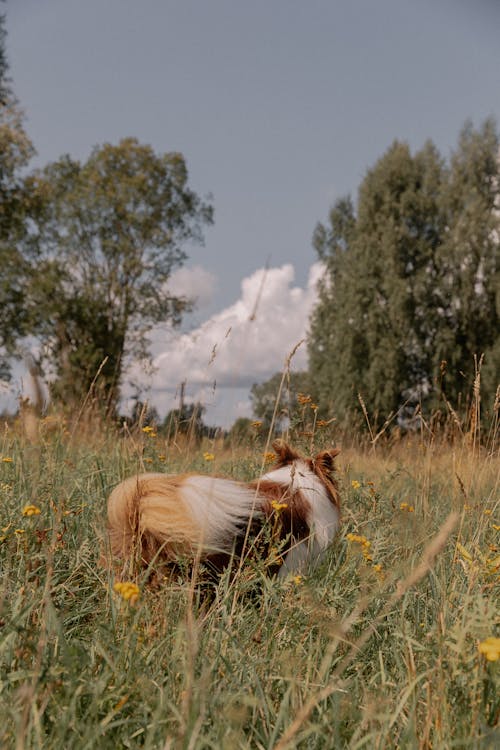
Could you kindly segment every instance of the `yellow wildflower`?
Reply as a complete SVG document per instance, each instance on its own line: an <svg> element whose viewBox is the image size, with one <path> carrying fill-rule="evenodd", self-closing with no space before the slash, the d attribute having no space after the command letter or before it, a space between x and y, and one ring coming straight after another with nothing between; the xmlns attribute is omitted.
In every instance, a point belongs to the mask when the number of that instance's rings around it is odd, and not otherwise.
<svg viewBox="0 0 500 750"><path fill-rule="evenodd" d="M165 461L166 459L166 455L162 454L160 454L159 453L158 458L161 461Z"/></svg>
<svg viewBox="0 0 500 750"><path fill-rule="evenodd" d="M144 458L144 463L153 463L153 459L151 458Z"/></svg>
<svg viewBox="0 0 500 750"><path fill-rule="evenodd" d="M316 403L310 403L310 406L311 410L316 411L317 411L319 407L318 406Z"/></svg>
<svg viewBox="0 0 500 750"><path fill-rule="evenodd" d="M129 601L132 605L138 600L140 593L139 587L133 582L125 581L127 582L116 582L113 587L115 592L119 594L125 601Z"/></svg>
<svg viewBox="0 0 500 750"><path fill-rule="evenodd" d="M485 515L492 515L492 510L490 509L485 509L484 512Z"/></svg>
<svg viewBox="0 0 500 750"><path fill-rule="evenodd" d="M264 459L265 463L273 463L277 458L276 454L272 452L266 452L264 455Z"/></svg>
<svg viewBox="0 0 500 750"><path fill-rule="evenodd" d="M214 461L215 457L216 456L212 453L208 452L204 452L203 456L205 461L210 462L210 461Z"/></svg>
<svg viewBox="0 0 500 750"><path fill-rule="evenodd" d="M312 402L311 396L302 393L298 393L297 396L297 401L302 405L308 404Z"/></svg>
<svg viewBox="0 0 500 750"><path fill-rule="evenodd" d="M352 488L355 489L359 489L361 486L360 482L357 480L352 480L351 483Z"/></svg>
<svg viewBox="0 0 500 750"><path fill-rule="evenodd" d="M360 544L362 547L367 548L371 547L371 543L365 536L352 533L348 533L346 538L350 541L356 543Z"/></svg>
<svg viewBox="0 0 500 750"><path fill-rule="evenodd" d="M496 576L500 571L500 554L495 557L486 559L487 570L488 574Z"/></svg>
<svg viewBox="0 0 500 750"><path fill-rule="evenodd" d="M142 432L147 433L145 434L150 434L154 433L154 428L151 426L146 426L142 428Z"/></svg>
<svg viewBox="0 0 500 750"><path fill-rule="evenodd" d="M272 508L277 512L279 512L284 509L288 507L287 503L281 503L275 500L274 499L271 503Z"/></svg>
<svg viewBox="0 0 500 750"><path fill-rule="evenodd" d="M251 421L251 426L255 429L260 429L262 426L262 421L257 420L252 422Z"/></svg>
<svg viewBox="0 0 500 750"><path fill-rule="evenodd" d="M11 457L3 457L2 460L2 462L6 463L10 463L14 461L13 460Z"/></svg>
<svg viewBox="0 0 500 750"><path fill-rule="evenodd" d="M494 524L492 524L492 528L496 531L500 531L500 525Z"/></svg>
<svg viewBox="0 0 500 750"><path fill-rule="evenodd" d="M21 535L25 533L25 530L23 529L18 528L17 530L16 528L14 533L17 535Z"/></svg>
<svg viewBox="0 0 500 750"><path fill-rule="evenodd" d="M41 512L40 508L32 504L25 506L22 511L22 515L25 516L39 515Z"/></svg>
<svg viewBox="0 0 500 750"><path fill-rule="evenodd" d="M297 585L298 585L302 582L303 578L301 575L295 575L294 577L293 575L292 581Z"/></svg>
<svg viewBox="0 0 500 750"><path fill-rule="evenodd" d="M414 512L414 506L407 504L409 503L403 502L400 505L400 510L405 510L410 513Z"/></svg>
<svg viewBox="0 0 500 750"><path fill-rule="evenodd" d="M497 661L500 657L500 638L491 636L486 639L478 644L478 648L479 652L485 656L488 661Z"/></svg>

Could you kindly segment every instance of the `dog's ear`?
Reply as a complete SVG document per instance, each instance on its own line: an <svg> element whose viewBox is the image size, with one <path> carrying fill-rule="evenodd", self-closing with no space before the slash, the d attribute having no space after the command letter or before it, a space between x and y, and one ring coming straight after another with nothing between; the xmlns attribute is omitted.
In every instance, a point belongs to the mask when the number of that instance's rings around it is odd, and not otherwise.
<svg viewBox="0 0 500 750"><path fill-rule="evenodd" d="M340 452L340 449L334 448L335 449L325 450L318 453L314 459L314 465L324 472L329 473L334 469L334 461L336 457Z"/></svg>
<svg viewBox="0 0 500 750"><path fill-rule="evenodd" d="M292 449L286 442L280 439L276 439L278 440L273 441L272 446L275 453L277 454L278 462L282 464L287 464L299 458L299 454Z"/></svg>

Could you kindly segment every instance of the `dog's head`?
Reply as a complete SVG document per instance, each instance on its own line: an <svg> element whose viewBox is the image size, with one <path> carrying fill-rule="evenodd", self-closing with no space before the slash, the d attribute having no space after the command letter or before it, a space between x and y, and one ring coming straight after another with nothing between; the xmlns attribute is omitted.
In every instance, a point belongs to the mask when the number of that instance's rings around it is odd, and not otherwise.
<svg viewBox="0 0 500 750"><path fill-rule="evenodd" d="M272 447L277 457L276 466L278 468L292 463L297 460L304 460L310 463L311 468L314 472L323 476L328 476L335 470L335 459L341 451L337 448L327 449L320 452L313 458L307 460L295 450L288 445L284 440L278 439L273 442Z"/></svg>
<svg viewBox="0 0 500 750"><path fill-rule="evenodd" d="M289 465L298 460L306 462L326 488L333 503L338 506L340 505L340 500L337 483L333 475L335 468L335 459L341 451L337 448L333 448L320 451L317 455L312 458L306 459L282 440L275 440L272 445L273 449L276 454L277 460L275 468L278 468Z"/></svg>

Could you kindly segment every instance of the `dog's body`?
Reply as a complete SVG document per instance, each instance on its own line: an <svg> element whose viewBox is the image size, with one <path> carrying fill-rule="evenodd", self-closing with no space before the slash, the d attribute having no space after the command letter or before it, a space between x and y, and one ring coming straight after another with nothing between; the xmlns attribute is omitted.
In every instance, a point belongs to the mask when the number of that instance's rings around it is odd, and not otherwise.
<svg viewBox="0 0 500 750"><path fill-rule="evenodd" d="M233 554L240 554L250 531L256 531L270 520L283 543L284 562L280 569L280 575L301 570L310 562L317 560L330 544L339 526L340 517L337 485L332 477L333 461L339 450L323 451L313 459L305 459L281 442L274 444L278 460L277 465L258 480L250 483L212 476L190 474L172 475L152 473L135 476L124 481L113 490L108 501L108 528L112 553L124 560L138 552L143 564L158 558L174 563L185 558L206 561L218 568L223 567Z"/></svg>

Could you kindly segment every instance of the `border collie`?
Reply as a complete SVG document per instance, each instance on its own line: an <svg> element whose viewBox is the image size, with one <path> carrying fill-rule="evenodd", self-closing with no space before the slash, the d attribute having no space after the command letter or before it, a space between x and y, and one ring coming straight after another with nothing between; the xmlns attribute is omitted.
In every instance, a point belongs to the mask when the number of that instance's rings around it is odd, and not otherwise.
<svg viewBox="0 0 500 750"><path fill-rule="evenodd" d="M256 533L266 525L271 529L272 539L280 542L279 577L302 571L310 564L318 561L333 540L340 523L340 498L333 472L338 449L324 450L312 458L305 458L282 441L275 441L272 446L277 456L277 464L259 479L248 482L214 476L188 473L176 475L149 473L133 476L120 483L112 492L108 501L108 530L112 554L125 561L139 558L145 566L156 560L173 563L188 559L203 561L220 571L234 555L241 556Z"/></svg>

